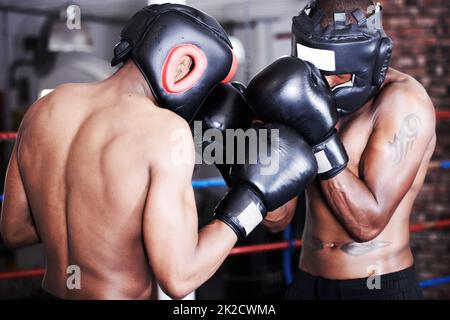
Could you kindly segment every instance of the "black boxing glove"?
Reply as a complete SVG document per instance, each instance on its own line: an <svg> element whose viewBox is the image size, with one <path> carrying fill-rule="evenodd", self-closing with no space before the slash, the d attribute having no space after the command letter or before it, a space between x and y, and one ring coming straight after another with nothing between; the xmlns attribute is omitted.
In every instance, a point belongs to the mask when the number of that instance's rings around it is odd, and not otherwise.
<svg viewBox="0 0 450 320"><path fill-rule="evenodd" d="M327 82L318 69L311 64L295 57L287 56L280 58L263 70L252 79L245 93L248 102L256 117L266 121L276 121L287 124L297 130L312 147L314 153L318 163L318 178L323 179L330 179L342 171L348 163L348 157L344 147L337 134L335 128L338 118L338 114L334 102L334 98Z"/></svg>
<svg viewBox="0 0 450 320"><path fill-rule="evenodd" d="M227 150L226 129L241 129L245 130L249 128L252 122L252 115L243 95L244 85L237 82L229 84L223 84L216 86L214 90L210 93L203 103L192 124L194 131L194 135L196 135L201 127L201 137L195 136L194 139L197 143L202 143L200 148L197 144L196 149L203 154L211 152L215 159L205 159L207 163L215 164L218 170L219 170L228 186L230 186L230 180L229 176L231 167L231 162L236 164L236 150ZM223 140L214 142L213 136L205 135L205 131L211 129L218 130L217 134L220 134ZM227 161L227 152L233 151L232 161ZM201 126L195 123L195 121L201 121Z"/></svg>
<svg viewBox="0 0 450 320"><path fill-rule="evenodd" d="M271 150L270 155L270 161L277 161L278 166L271 172L263 171L268 168L258 158L255 164L237 164L232 166L230 177L233 182L233 186L220 202L215 210L215 217L228 225L235 232L239 239L245 238L264 218L268 211L272 211L278 208L305 190L314 178L317 171L317 165L310 147L295 130L285 125L277 123L262 124L256 123L250 127L256 131L257 137L261 137L260 130L268 130L269 141L258 140L258 144L267 143L267 150ZM246 159L250 159L251 146L248 138L246 149ZM278 140L273 135L274 129L278 129Z"/></svg>

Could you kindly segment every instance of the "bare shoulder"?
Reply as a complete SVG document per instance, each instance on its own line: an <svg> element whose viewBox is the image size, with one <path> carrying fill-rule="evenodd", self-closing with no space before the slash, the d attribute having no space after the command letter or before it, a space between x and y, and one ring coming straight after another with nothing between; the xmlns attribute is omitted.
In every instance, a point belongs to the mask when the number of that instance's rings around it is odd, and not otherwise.
<svg viewBox="0 0 450 320"><path fill-rule="evenodd" d="M174 131L191 135L190 127L186 121L175 113L167 109L157 106L149 99L144 96L140 95L127 94L125 97L121 97L120 105L126 107L130 112L130 116L134 118L135 127L147 133L152 132L159 132L158 136L163 139L171 136Z"/></svg>
<svg viewBox="0 0 450 320"><path fill-rule="evenodd" d="M40 99L47 102L52 101L58 101L62 100L67 102L72 97L78 97L82 96L86 93L86 89L90 86L90 84L80 83L66 83L59 85L55 88L46 94Z"/></svg>
<svg viewBox="0 0 450 320"><path fill-rule="evenodd" d="M77 86L77 84L63 84L58 86L54 89L48 92L35 101L28 109L23 119L21 127L28 125L26 124L35 116L47 112L56 105L60 105L61 102L72 101L71 95L74 95L74 90Z"/></svg>
<svg viewBox="0 0 450 320"><path fill-rule="evenodd" d="M160 165L169 165L181 158L185 160L193 158L195 154L194 144L192 134L188 123L182 118L173 112L169 110L154 105L152 101L142 96L131 96L124 98L128 100L126 103L130 110L130 120L133 124L132 129L137 136L137 140L142 142L147 148L151 157L152 163Z"/></svg>
<svg viewBox="0 0 450 320"><path fill-rule="evenodd" d="M167 167L176 171L180 170L185 171L188 175L192 174L195 158L195 150L193 136L190 128L187 122L183 118L172 112L164 109L160 109L156 126L159 133L155 138L154 145L156 145L161 156L156 159L156 162L161 166Z"/></svg>
<svg viewBox="0 0 450 320"><path fill-rule="evenodd" d="M70 83L66 83L57 86L57 87L47 92L36 101L29 109L32 113L34 109L46 110L54 106L65 105L71 102L73 102L84 96L86 92L86 84Z"/></svg>
<svg viewBox="0 0 450 320"><path fill-rule="evenodd" d="M391 73L392 75L391 79L383 88L376 100L376 107L375 118L376 124L383 126L398 125L407 119L415 119L419 122L423 131L432 134L435 129L435 110L431 100L424 87L415 79L408 75L392 69Z"/></svg>

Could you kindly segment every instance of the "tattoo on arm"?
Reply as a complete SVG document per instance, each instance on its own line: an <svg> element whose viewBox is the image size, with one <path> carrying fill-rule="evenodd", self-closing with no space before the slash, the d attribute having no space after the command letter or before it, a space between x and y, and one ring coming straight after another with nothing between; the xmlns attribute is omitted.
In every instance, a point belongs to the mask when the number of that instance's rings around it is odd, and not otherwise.
<svg viewBox="0 0 450 320"><path fill-rule="evenodd" d="M365 243L361 243L351 242L346 244L341 247L341 250L347 254L353 256L360 256L366 254L375 250L389 246L392 243L388 241L379 240L375 240L370 242Z"/></svg>
<svg viewBox="0 0 450 320"><path fill-rule="evenodd" d="M421 122L419 117L415 114L408 114L403 121L397 134L395 134L392 142L389 142L390 152L390 156L391 160L394 165L398 164L406 157L408 153L413 147L415 141L416 141L419 129Z"/></svg>

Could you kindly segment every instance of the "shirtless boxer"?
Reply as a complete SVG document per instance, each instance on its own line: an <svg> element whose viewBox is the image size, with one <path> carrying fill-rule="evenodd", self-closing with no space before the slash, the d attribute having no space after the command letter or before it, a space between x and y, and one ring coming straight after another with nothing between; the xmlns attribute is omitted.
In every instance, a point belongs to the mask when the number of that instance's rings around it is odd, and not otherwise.
<svg viewBox="0 0 450 320"><path fill-rule="evenodd" d="M424 88L410 76L388 67L393 43L383 32L381 24L381 8L366 0L328 1L320 0L311 2L293 21L293 57L281 58L254 78L247 91L248 101L260 118L285 122L296 128L313 147L319 166L318 180L307 191L308 207L298 274L288 289L286 297L290 299L419 299L423 296L416 281L412 254L409 244L409 223L414 201L423 185L429 163L435 147L435 110ZM295 208L293 203L266 218L265 226L274 231L282 230L291 221ZM266 95L257 95L263 89ZM320 79L319 70L325 78Z"/></svg>
<svg viewBox="0 0 450 320"><path fill-rule="evenodd" d="M113 65L123 62L123 66L111 77L99 83L62 85L33 105L26 114L19 131L7 174L0 229L5 244L13 248L43 242L46 260L46 271L42 285L42 297L73 299L154 299L156 280L170 297L180 298L197 288L216 271L238 239L246 236L263 218L268 210L275 209L296 196L313 178L317 170L313 154L305 141L300 147L297 140L302 138L293 130L274 125L263 128L279 128L280 171L269 177L260 176L257 164L250 167L243 165L234 167L229 174L235 184L216 208L214 221L199 232L193 190L191 184L194 161L194 145L188 123L197 112L203 100L219 82L228 82L237 68L229 39L219 24L211 17L190 7L166 4L149 6L139 11L124 28L114 51ZM67 273L69 266L79 266L80 287L71 287L66 284L73 272ZM268 180L275 183L275 187L267 188ZM176 158L180 151L186 158Z"/></svg>

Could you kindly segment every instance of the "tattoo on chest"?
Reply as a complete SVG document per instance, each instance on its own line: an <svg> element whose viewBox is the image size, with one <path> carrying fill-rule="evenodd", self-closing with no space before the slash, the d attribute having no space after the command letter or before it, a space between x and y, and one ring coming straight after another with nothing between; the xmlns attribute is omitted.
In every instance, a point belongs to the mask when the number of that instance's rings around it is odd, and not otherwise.
<svg viewBox="0 0 450 320"><path fill-rule="evenodd" d="M361 256L370 252L372 252L378 249L383 248L388 246L392 243L391 242L382 240L376 240L365 243L360 243L352 242L345 244L341 247L341 251L342 251L349 255L354 256Z"/></svg>
<svg viewBox="0 0 450 320"><path fill-rule="evenodd" d="M390 156L391 160L394 165L398 164L404 159L405 159L408 153L412 148L417 138L419 129L421 122L419 117L415 114L408 114L403 121L398 132L395 134L392 142L389 142L390 152Z"/></svg>

